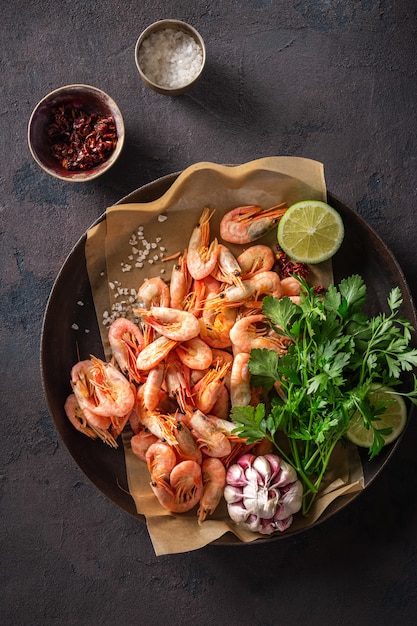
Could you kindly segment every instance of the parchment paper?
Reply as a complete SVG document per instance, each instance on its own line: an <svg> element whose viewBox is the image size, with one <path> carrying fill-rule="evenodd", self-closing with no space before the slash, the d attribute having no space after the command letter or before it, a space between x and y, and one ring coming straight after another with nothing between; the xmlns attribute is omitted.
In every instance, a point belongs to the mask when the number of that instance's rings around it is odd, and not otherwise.
<svg viewBox="0 0 417 626"><path fill-rule="evenodd" d="M237 166L224 166L211 163L198 163L184 170L161 198L146 204L118 204L107 209L106 218L87 232L86 261L102 340L106 356L110 358L107 334L112 319L129 313L140 285L147 278L159 276L168 282L174 261L166 262L162 259L184 250L187 246L191 233L205 207L215 210L211 223L211 238L218 236L220 219L226 211L240 205L257 204L265 208L287 201L288 206L302 199L316 199L326 201L327 196L322 163L298 157L268 157ZM133 455L130 446L131 433L127 429L123 436L129 490L139 513L145 515L150 536L157 555L183 552L201 548L230 531L243 542L251 542L262 536L237 527L228 517L225 502L221 503L214 515L198 526L195 510L182 515L172 515L159 505L149 486L149 474L145 464ZM361 490L364 486L361 463L354 447L347 449L340 448L334 456L333 468L328 472L323 490L308 518L296 516L291 529L303 528L316 521L327 507L338 497ZM333 281L331 261L310 268L309 283L327 286ZM256 242L276 246L276 228L271 233ZM247 246L229 246L236 255Z"/></svg>

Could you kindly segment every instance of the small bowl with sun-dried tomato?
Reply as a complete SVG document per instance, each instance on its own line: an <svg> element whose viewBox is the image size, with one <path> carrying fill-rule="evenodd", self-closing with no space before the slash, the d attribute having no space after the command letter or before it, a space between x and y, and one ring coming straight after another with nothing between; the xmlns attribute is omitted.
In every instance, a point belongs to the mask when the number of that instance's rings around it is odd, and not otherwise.
<svg viewBox="0 0 417 626"><path fill-rule="evenodd" d="M115 162L119 156L123 146L125 133L122 115L117 105L106 93L95 87L82 84L73 84L56 89L42 99L32 112L28 127L28 144L33 157L42 169L54 177L71 182L85 182L96 178L108 170Z"/></svg>

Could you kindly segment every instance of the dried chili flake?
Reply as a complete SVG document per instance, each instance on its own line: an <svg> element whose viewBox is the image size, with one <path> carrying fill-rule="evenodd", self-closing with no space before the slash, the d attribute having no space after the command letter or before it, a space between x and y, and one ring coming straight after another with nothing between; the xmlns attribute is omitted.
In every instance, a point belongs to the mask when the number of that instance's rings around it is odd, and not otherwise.
<svg viewBox="0 0 417 626"><path fill-rule="evenodd" d="M306 264L293 261L284 252L280 250L275 255L275 268L280 277L283 278L288 277L295 274L300 276L304 278L308 276L309 270Z"/></svg>
<svg viewBox="0 0 417 626"><path fill-rule="evenodd" d="M51 154L59 161L62 167L68 170L88 170L93 168L107 160L117 144L117 132L114 120L111 115L106 116L95 113L89 113L78 107L69 104L55 107L51 112L48 130L48 136Z"/></svg>

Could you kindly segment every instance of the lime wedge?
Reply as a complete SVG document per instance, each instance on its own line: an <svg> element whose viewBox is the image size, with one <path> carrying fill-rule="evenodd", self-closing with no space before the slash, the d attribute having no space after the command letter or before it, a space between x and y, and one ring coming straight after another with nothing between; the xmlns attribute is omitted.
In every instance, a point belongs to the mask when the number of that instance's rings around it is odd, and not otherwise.
<svg viewBox="0 0 417 626"><path fill-rule="evenodd" d="M344 236L344 228L342 220L338 212L326 203L315 200L299 201L289 207L279 222L277 235L279 244L282 249L289 257L297 262L316 264L331 258L339 248Z"/></svg>
<svg viewBox="0 0 417 626"><path fill-rule="evenodd" d="M388 428L392 429L391 433L383 436L385 445L395 441L404 429L407 419L407 411L404 399L388 387L375 386L370 391L368 396L372 405L382 401L388 403L385 410L374 423L375 426L378 430ZM347 438L355 444L361 447L368 448L373 444L373 430L366 428L361 415L358 413L352 417L351 423L347 432Z"/></svg>

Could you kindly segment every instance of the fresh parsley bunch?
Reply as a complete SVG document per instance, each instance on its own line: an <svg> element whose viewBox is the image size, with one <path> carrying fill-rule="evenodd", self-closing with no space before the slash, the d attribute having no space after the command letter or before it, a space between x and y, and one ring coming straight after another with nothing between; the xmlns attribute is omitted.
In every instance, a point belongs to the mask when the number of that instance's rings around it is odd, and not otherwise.
<svg viewBox="0 0 417 626"><path fill-rule="evenodd" d="M384 443L384 431L378 429L378 417L386 407L372 407L367 397L371 385L379 384L391 387L399 385L402 372L411 372L417 364L417 350L410 347L412 324L398 314L403 299L398 287L392 289L388 298L389 314L382 313L370 318L364 311L366 296L366 285L360 275L353 275L341 281L338 286L331 285L324 294L319 294L301 278L302 292L299 305L286 297L279 299L269 296L264 298L262 309L276 333L291 340L288 352L282 356L273 351L265 349L252 349L248 368L252 375L251 384L268 392L268 412L265 405L233 407L231 416L236 425L236 431L251 443L265 437L273 442L279 454L295 468L304 486L303 513L307 514L316 497L335 445L344 438L354 413L358 412L362 415L365 425L373 430L374 438L369 454L371 459L379 453ZM397 391L417 405L417 379L413 373L413 390L407 393Z"/></svg>

